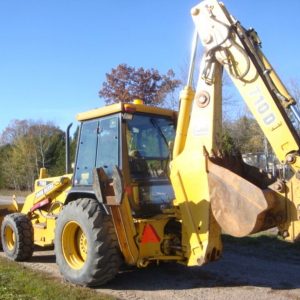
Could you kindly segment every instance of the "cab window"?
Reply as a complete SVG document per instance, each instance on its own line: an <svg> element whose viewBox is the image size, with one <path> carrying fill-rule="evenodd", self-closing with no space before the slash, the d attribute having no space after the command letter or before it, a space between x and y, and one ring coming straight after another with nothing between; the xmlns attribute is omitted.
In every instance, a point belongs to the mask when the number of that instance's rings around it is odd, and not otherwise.
<svg viewBox="0 0 300 300"><path fill-rule="evenodd" d="M114 165L119 165L119 119L117 115L86 122L82 124L79 143L74 183L76 185L92 185L93 181L92 171L96 167L102 167L108 176L111 177L112 171Z"/></svg>

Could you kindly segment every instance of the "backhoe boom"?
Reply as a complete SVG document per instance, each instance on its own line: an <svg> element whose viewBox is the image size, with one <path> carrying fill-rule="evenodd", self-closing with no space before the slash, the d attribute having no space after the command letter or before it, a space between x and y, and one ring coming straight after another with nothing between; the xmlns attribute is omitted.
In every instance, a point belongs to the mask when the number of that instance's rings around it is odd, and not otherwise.
<svg viewBox="0 0 300 300"><path fill-rule="evenodd" d="M180 209L187 238L191 245L190 264L196 261L203 263L218 255L221 247L218 237L221 228L228 233L235 236L243 236L277 226L284 237L292 241L300 238L300 217L299 170L300 166L299 155L300 140L297 133L287 115L286 110L291 108L297 119L299 115L294 106L295 102L262 52L260 39L254 30L246 30L229 14L224 5L215 0L205 0L191 10L196 30L204 48L204 54L202 58L198 82L194 99L182 97L183 107L180 111L177 133L175 141L181 147L175 147L173 160L171 166L171 178L176 198L175 203ZM226 157L222 154L222 100L221 89L223 68L227 72L264 133L281 163L289 165L296 172L291 180L273 180L253 167L247 166L238 155ZM184 89L192 94L191 85ZM184 138L178 135L185 132Z"/></svg>

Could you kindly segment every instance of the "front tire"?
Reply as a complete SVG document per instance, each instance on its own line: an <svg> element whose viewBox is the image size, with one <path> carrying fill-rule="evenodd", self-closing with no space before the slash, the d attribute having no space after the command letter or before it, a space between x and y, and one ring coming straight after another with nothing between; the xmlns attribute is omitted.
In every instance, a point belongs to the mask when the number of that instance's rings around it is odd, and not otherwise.
<svg viewBox="0 0 300 300"><path fill-rule="evenodd" d="M2 223L1 230L1 237L2 247L7 256L11 259L15 261L24 261L29 260L32 256L34 248L33 237L33 228L30 220L27 215L20 213L13 213L6 216L5 217Z"/></svg>
<svg viewBox="0 0 300 300"><path fill-rule="evenodd" d="M88 286L96 286L104 284L115 277L122 262L117 239L112 221L110 216L105 215L97 201L93 199L84 198L68 203L59 215L56 223L55 240L55 247L56 261L62 274L66 280L76 284Z"/></svg>

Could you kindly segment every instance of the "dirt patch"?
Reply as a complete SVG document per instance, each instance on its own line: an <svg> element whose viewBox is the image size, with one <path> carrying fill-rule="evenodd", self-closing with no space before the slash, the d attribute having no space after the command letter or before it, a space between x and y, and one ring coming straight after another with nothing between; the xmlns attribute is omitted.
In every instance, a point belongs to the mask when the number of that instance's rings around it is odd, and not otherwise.
<svg viewBox="0 0 300 300"><path fill-rule="evenodd" d="M112 295L120 299L161 299L165 300L184 299L269 299L300 299L300 247L279 241L272 237L262 237L253 240L248 238L239 240L225 237L223 258L217 262L201 267L194 267L190 268L173 263L165 263L158 266L154 265L145 269L129 268L124 268L113 281L97 290ZM43 251L38 248L30 262L22 263L26 266L49 273L62 279L56 265L53 250ZM0 256L4 256L4 252L0 252Z"/></svg>

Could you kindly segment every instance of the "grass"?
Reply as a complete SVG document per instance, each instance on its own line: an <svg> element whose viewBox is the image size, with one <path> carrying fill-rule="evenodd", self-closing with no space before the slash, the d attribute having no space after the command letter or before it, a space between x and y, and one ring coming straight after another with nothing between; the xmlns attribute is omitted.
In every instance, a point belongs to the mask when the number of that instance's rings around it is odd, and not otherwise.
<svg viewBox="0 0 300 300"><path fill-rule="evenodd" d="M78 299L99 300L103 299L112 300L116 298L102 294L101 294L94 290L86 288L73 286L73 285L61 282L61 281L46 274L29 269L17 263L9 261L3 258L0 258L0 300L20 300L18 299L26 300L49 300L61 299L68 300L80 300Z"/></svg>

